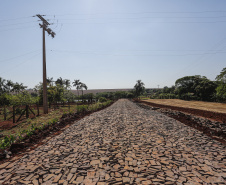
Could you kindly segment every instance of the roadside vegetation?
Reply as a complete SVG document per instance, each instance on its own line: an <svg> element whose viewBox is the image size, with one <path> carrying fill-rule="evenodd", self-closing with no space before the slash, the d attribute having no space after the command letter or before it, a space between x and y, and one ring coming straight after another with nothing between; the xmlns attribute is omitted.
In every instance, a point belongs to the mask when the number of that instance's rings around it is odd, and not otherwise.
<svg viewBox="0 0 226 185"><path fill-rule="evenodd" d="M109 105L113 102L111 99L102 97L101 95L95 96L92 94L83 94L83 90L87 90L88 88L85 83L83 83L79 80L75 80L73 84L77 90L82 90L82 95L77 95L73 94L70 89L71 85L70 80L59 78L54 82L52 77L47 79L48 85L47 90L48 96L49 114L43 114L42 105L43 94L42 83L38 84L33 90L26 90L26 88L23 84L15 83L11 81L0 78L0 149L4 149L10 147L13 143L22 141L28 137L32 136L33 134L46 129L48 127L52 127L65 118L69 117L73 117L77 118L92 112L96 111ZM114 95L114 100L116 98Z"/></svg>
<svg viewBox="0 0 226 185"><path fill-rule="evenodd" d="M193 100L201 101L218 102L226 102L226 68L223 68L223 69L218 76L217 74L215 81L210 80L204 76L197 75L193 76L187 76L177 79L174 86L169 87L165 86L164 88L160 89L155 89L147 91L146 92L148 97L152 99L172 99Z"/></svg>

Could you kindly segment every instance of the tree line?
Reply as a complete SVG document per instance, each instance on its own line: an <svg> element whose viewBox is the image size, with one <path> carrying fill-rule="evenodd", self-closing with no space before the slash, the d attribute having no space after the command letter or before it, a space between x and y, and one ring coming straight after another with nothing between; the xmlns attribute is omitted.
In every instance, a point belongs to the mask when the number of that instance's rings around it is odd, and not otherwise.
<svg viewBox="0 0 226 185"><path fill-rule="evenodd" d="M169 98L169 99L173 98L177 98L185 100L195 100L206 101L225 102L226 100L226 68L223 68L219 75L216 76L215 81L210 80L204 76L198 75L191 76L187 76L177 79L174 86L168 87L166 86L162 89L152 90L152 92L149 92L151 98L162 98L164 99Z"/></svg>
<svg viewBox="0 0 226 185"><path fill-rule="evenodd" d="M15 83L10 80L6 80L1 77L0 78L0 105L28 105L38 103L38 104L42 104L43 98L43 86L41 82L37 85L36 85L34 89L30 90L26 90L27 86L24 86L23 83L19 83L17 82ZM47 93L49 105L57 103L73 102L76 98L79 99L79 90L82 90L82 97L83 95L83 90L87 90L88 88L85 83L83 83L79 80L74 80L71 84L70 80L59 77L55 82L52 78L47 78ZM78 96L77 96L71 92L71 88L72 86L76 87L76 88L78 92Z"/></svg>
<svg viewBox="0 0 226 185"><path fill-rule="evenodd" d="M77 79L72 82L67 79L63 79L60 77L55 81L51 78L47 78L47 91L49 106L54 105L58 103L76 102L80 101L85 102L85 101L92 102L95 100L106 101L107 99L116 100L122 98L128 98L130 99L139 97L142 95L147 95L151 98L160 98L164 99L168 98L170 99L177 98L185 100L194 100L209 101L226 102L226 68L223 68L219 75L217 75L215 81L210 80L204 76L198 75L191 76L187 76L177 79L174 86L169 87L165 86L164 88L160 89L145 89L145 85L141 80L137 80L136 84L132 90L127 92L123 91L98 93L95 95L91 93L85 94L84 95L83 91L88 89L86 84ZM37 104L42 104L43 96L43 88L42 83L37 84L30 94L26 89L27 87L22 84L24 83L15 83L10 80L6 80L0 77L0 105L27 105L36 103ZM72 86L76 88L77 94L73 94L71 90ZM83 94L79 94L80 90Z"/></svg>

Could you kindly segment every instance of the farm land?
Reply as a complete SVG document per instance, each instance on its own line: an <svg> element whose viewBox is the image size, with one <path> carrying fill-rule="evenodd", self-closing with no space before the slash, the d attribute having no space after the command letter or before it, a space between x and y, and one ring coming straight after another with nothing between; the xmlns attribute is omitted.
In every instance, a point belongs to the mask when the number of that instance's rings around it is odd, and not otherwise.
<svg viewBox="0 0 226 185"><path fill-rule="evenodd" d="M226 104L224 103L207 102L199 101L186 101L178 99L147 99L144 101L156 104L172 106L179 107L190 108L194 109L198 109L208 111L221 113L225 113L226 115Z"/></svg>

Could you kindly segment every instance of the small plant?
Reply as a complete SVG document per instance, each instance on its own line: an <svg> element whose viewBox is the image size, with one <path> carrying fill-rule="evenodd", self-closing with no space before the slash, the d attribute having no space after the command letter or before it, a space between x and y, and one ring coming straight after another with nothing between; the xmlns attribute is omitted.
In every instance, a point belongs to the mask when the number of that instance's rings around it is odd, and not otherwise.
<svg viewBox="0 0 226 185"><path fill-rule="evenodd" d="M89 110L88 107L88 105L80 105L78 106L77 107L77 113L83 113Z"/></svg>
<svg viewBox="0 0 226 185"><path fill-rule="evenodd" d="M27 130L26 133L29 138L33 133L33 131L31 130Z"/></svg>
<svg viewBox="0 0 226 185"><path fill-rule="evenodd" d="M0 145L0 148L4 149L8 147L15 141L16 137L12 135L8 136L10 137L6 136L5 137L1 142Z"/></svg>
<svg viewBox="0 0 226 185"><path fill-rule="evenodd" d="M102 103L107 101L108 100L104 97L100 97L99 99L100 100L98 101Z"/></svg>
<svg viewBox="0 0 226 185"><path fill-rule="evenodd" d="M22 136L23 132L20 132L17 136L19 141L22 141L23 137Z"/></svg>
<svg viewBox="0 0 226 185"><path fill-rule="evenodd" d="M29 118L27 119L27 123L31 123L32 120Z"/></svg>
<svg viewBox="0 0 226 185"><path fill-rule="evenodd" d="M35 132L34 131L37 129L36 125L35 127L33 123L31 126L31 131Z"/></svg>

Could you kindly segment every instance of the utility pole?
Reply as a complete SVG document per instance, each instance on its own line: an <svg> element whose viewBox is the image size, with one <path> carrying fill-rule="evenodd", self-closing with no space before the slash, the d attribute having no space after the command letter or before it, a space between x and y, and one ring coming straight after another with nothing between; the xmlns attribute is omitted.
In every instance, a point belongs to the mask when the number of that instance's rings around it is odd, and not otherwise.
<svg viewBox="0 0 226 185"><path fill-rule="evenodd" d="M51 25L39 14L35 15L42 21L42 24L39 24L41 29L42 27L43 29L43 108L44 114L48 114L48 106L47 89L47 82L46 78L47 80L46 69L46 57L45 40L45 31L47 31L49 35L51 35L53 39L55 35L55 31L54 33L49 27L48 29L48 25Z"/></svg>

